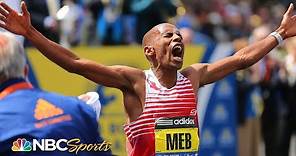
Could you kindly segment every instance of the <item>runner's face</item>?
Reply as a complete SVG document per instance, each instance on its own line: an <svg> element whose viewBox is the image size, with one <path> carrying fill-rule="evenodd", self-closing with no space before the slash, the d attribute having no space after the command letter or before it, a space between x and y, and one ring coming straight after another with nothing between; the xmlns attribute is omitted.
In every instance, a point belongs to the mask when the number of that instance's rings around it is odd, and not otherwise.
<svg viewBox="0 0 296 156"><path fill-rule="evenodd" d="M181 69L183 62L184 50L184 46L180 32L174 25L168 24L163 24L158 27L158 31L159 31L157 38L155 42L156 56L159 66L164 67L176 69Z"/></svg>

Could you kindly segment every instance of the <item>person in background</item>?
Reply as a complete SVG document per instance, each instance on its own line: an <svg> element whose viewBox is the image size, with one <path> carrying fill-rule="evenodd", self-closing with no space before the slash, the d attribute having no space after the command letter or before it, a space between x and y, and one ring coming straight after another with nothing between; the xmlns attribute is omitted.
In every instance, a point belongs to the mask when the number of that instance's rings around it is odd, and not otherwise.
<svg viewBox="0 0 296 156"><path fill-rule="evenodd" d="M293 137L296 133L296 103L295 105L296 99L296 38L294 37L286 41L284 47L287 52L287 56L284 58L283 69L279 73L279 77L281 77L283 82L283 94L284 104L280 110L284 110L278 115L279 119L277 122L273 122L274 129L277 129L275 136L277 138L276 143L277 146L270 147L269 150L270 150L267 156L272 155L271 153L280 153L284 156L289 156L289 152L295 152L296 147L291 147L291 141Z"/></svg>
<svg viewBox="0 0 296 156"><path fill-rule="evenodd" d="M60 44L65 47L70 47L79 45L81 41L82 31L83 17L84 15L82 5L81 5L76 1L78 0L64 0L63 2L63 6L57 13L57 19L59 20L60 26Z"/></svg>
<svg viewBox="0 0 296 156"><path fill-rule="evenodd" d="M26 57L27 63L29 67L29 72L28 77L30 81L34 86L34 87L39 88L39 84L37 80L37 77L35 76L33 68L30 62L30 61L26 55ZM14 8L17 12L21 12L21 10L20 6L21 0L3 0L3 2L7 3L10 7ZM23 36L18 35L14 34L16 38L19 42L20 44L24 45L25 40ZM0 27L0 32L5 31L7 31L1 28Z"/></svg>
<svg viewBox="0 0 296 156"><path fill-rule="evenodd" d="M176 7L172 2L171 0L133 0L130 5L131 5L131 10L136 16L136 42L140 44L142 41L142 39L146 32L156 25L167 21L169 17L176 15Z"/></svg>
<svg viewBox="0 0 296 156"><path fill-rule="evenodd" d="M102 12L104 8L104 5L101 0L89 0L84 2L85 8L84 24L86 24L83 27L83 31L85 36L82 42L82 44L86 43L88 45L95 45L99 44L99 39L97 35L94 36L93 34L97 34L96 26L98 17Z"/></svg>
<svg viewBox="0 0 296 156"><path fill-rule="evenodd" d="M101 43L101 44L106 45L111 45L122 44L123 27L122 22L122 17L121 13L122 9L122 1L118 0L110 0L108 1L102 1L104 5L102 12L100 12L98 17L96 26L97 32L97 36Z"/></svg>
<svg viewBox="0 0 296 156"><path fill-rule="evenodd" d="M261 89L259 84L262 78L263 72L262 67L263 61L260 61L249 68L236 72L237 77L238 91L238 106L237 104L238 112L237 110L238 118L238 136L239 148L238 153L239 151L239 156L259 156L259 151L261 135L261 127L260 120L263 109L263 101ZM245 38L244 39L236 40L237 45L234 47L241 48L247 46L248 42L256 42L264 38L270 34L270 29L268 25L263 25L254 29L251 36L249 40Z"/></svg>
<svg viewBox="0 0 296 156"><path fill-rule="evenodd" d="M261 74L260 86L262 91L264 106L263 112L261 118L261 124L262 136L265 146L265 156L279 156L277 155L285 156L289 156L289 150L290 138L289 127L293 125L289 125L288 118L290 109L288 105L288 96L290 93L288 92L286 80L288 78L286 73L284 57L281 57L282 53L278 48L264 58L261 64L262 69Z"/></svg>
<svg viewBox="0 0 296 156"><path fill-rule="evenodd" d="M61 6L61 1L59 0L23 0L26 2L29 12L30 10L30 14L32 21L32 25L37 28L40 32L53 41L57 43L59 43L59 29L58 22L56 18L56 14L59 9ZM30 45L30 43L26 43L28 42L26 40L25 46Z"/></svg>
<svg viewBox="0 0 296 156"><path fill-rule="evenodd" d="M132 10L131 5L133 1L134 0L124 0L122 6L122 15L123 33L123 43L126 44L135 44L136 42L136 29L135 31L134 27L136 24L136 16Z"/></svg>
<svg viewBox="0 0 296 156"><path fill-rule="evenodd" d="M0 148L0 155L11 156L24 155L23 151L17 143L20 139L30 141L33 139L41 140L42 139L53 139L57 141L60 139L67 139L68 141L74 138L79 138L81 143L90 144L102 144L103 142L98 131L98 126L95 112L86 104L77 98L73 97L68 97L40 90L33 87L31 83L27 81L28 67L26 64L25 56L23 46L18 43L13 35L7 32L0 33ZM27 146L26 150L29 150L31 156L37 156L41 155L52 156L70 156L74 153L66 152L62 152L57 150L50 152L32 151L32 147ZM98 155L111 155L110 149L110 144L105 144L109 147L108 151L87 152L83 151L78 151L79 155L87 156ZM82 100L88 101L88 104L93 105L98 99L87 93L88 96L81 97Z"/></svg>

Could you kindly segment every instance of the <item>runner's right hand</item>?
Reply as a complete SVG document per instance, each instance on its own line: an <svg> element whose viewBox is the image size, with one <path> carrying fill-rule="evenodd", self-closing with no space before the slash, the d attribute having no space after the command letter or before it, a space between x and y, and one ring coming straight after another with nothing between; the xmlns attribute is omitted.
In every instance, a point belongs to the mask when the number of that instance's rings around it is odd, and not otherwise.
<svg viewBox="0 0 296 156"><path fill-rule="evenodd" d="M30 28L32 27L30 18L30 14L27 9L25 2L22 1L21 4L22 13L19 13L14 10L8 6L8 5L3 2L0 2L0 27L1 27L13 33L20 35L26 36L29 32Z"/></svg>

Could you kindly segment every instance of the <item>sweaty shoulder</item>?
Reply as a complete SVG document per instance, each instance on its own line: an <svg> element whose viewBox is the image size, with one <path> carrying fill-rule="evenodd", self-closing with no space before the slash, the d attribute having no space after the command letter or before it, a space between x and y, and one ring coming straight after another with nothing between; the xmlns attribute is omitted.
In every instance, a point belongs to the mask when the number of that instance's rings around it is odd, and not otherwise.
<svg viewBox="0 0 296 156"><path fill-rule="evenodd" d="M126 76L132 79L142 78L146 76L145 75L143 71L143 70L137 68L126 66L118 65L117 65L113 66L113 67L117 68L119 72L120 72Z"/></svg>
<svg viewBox="0 0 296 156"><path fill-rule="evenodd" d="M207 64L201 63L195 63L197 64L193 64L185 68L181 71L181 74L188 78L191 82L193 86L194 89L198 89L199 87L202 74L206 71Z"/></svg>
<svg viewBox="0 0 296 156"><path fill-rule="evenodd" d="M145 75L144 71L136 68L126 66L116 65L117 66L112 66L118 69L118 72L122 73L124 77L128 80L129 84L126 84L127 87L123 89L130 89L135 90L137 86L141 85L143 83L144 85L145 79Z"/></svg>

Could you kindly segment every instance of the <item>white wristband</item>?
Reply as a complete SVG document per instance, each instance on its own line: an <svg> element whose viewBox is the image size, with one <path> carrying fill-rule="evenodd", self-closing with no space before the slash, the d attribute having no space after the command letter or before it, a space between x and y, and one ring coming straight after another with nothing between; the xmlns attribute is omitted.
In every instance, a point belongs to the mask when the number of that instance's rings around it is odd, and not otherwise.
<svg viewBox="0 0 296 156"><path fill-rule="evenodd" d="M283 42L283 38L279 33L275 31L276 32L272 32L269 36L271 36L275 37L279 45L280 44Z"/></svg>

